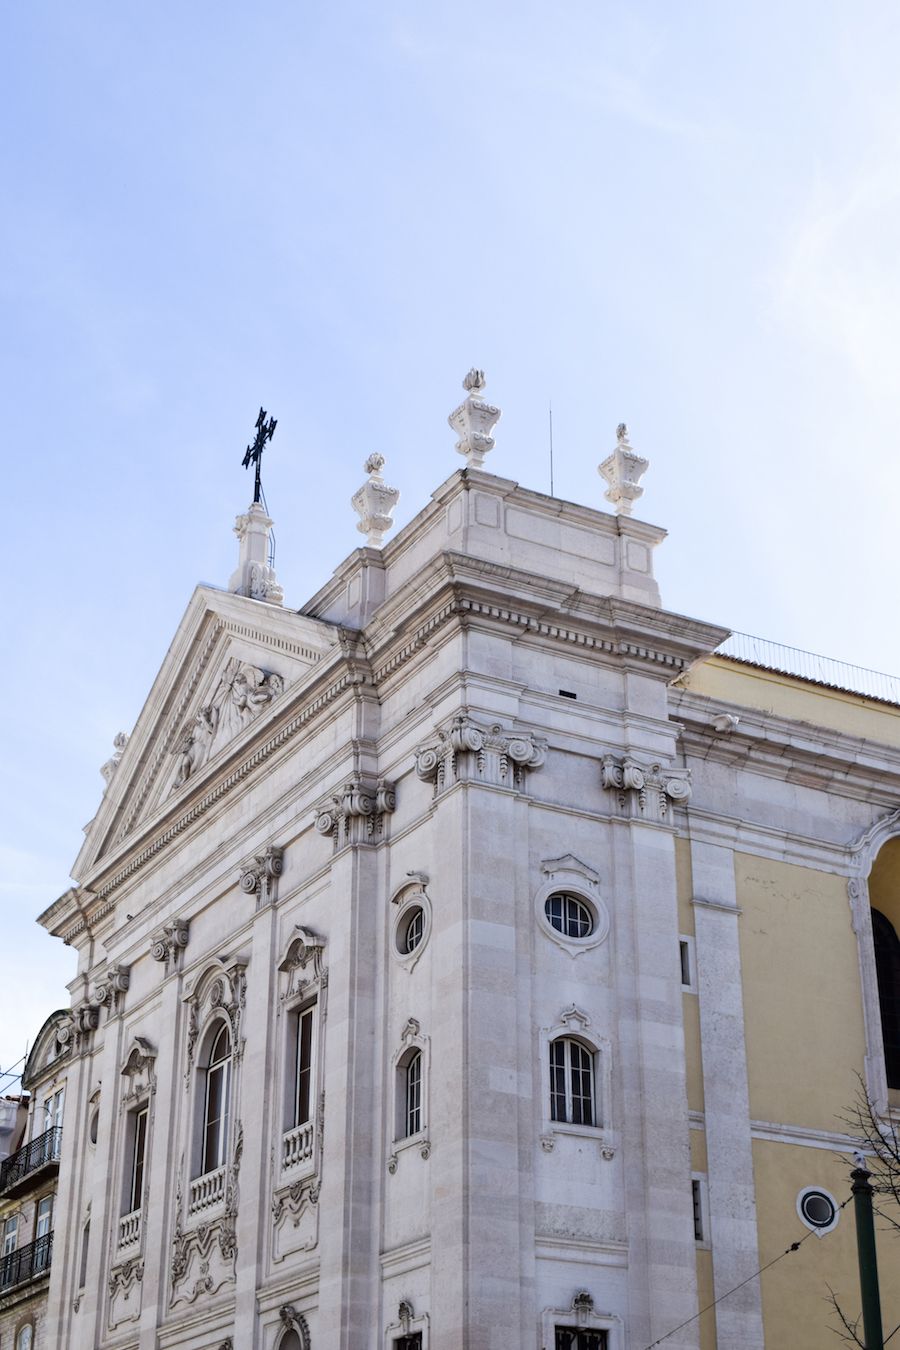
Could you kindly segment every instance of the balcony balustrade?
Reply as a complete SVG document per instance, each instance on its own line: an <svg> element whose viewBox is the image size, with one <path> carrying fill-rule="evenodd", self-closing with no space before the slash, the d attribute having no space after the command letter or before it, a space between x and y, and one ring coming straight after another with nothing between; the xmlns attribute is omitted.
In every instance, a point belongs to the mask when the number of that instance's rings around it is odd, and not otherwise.
<svg viewBox="0 0 900 1350"><path fill-rule="evenodd" d="M140 1240L142 1210L140 1208L121 1217L119 1221L118 1246L120 1250L135 1244Z"/></svg>
<svg viewBox="0 0 900 1350"><path fill-rule="evenodd" d="M15 1288L37 1279L49 1272L53 1241L53 1231L38 1238L33 1242L16 1249L0 1258L0 1294L4 1294Z"/></svg>
<svg viewBox="0 0 900 1350"><path fill-rule="evenodd" d="M312 1122L307 1122L285 1133L282 1140L282 1169L286 1171L298 1166L302 1163L312 1159L313 1151L314 1127Z"/></svg>
<svg viewBox="0 0 900 1350"><path fill-rule="evenodd" d="M22 1192L31 1186L37 1174L57 1170L59 1164L62 1128L55 1125L0 1163L0 1196L13 1196Z"/></svg>
<svg viewBox="0 0 900 1350"><path fill-rule="evenodd" d="M209 1209L223 1201L225 1196L226 1176L227 1167L223 1166L204 1174L191 1181L190 1185L189 1208L189 1213L193 1215Z"/></svg>

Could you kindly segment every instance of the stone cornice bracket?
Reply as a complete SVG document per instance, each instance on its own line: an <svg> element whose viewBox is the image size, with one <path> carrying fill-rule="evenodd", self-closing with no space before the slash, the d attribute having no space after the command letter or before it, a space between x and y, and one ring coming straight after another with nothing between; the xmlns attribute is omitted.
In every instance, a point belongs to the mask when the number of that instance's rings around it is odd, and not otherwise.
<svg viewBox="0 0 900 1350"><path fill-rule="evenodd" d="M686 769L669 769L657 763L648 766L642 765L628 755L621 759L608 754L601 760L601 786L615 795L620 812L634 819L669 821L672 805L685 805L691 796L690 772Z"/></svg>
<svg viewBox="0 0 900 1350"><path fill-rule="evenodd" d="M481 396L486 384L484 372L474 368L466 374L463 385L468 397L449 415L448 422L459 438L456 445L457 452L466 458L468 467L479 468L483 466L486 454L496 445L491 433L501 414L501 410L485 401Z"/></svg>
<svg viewBox="0 0 900 1350"><path fill-rule="evenodd" d="M268 903L273 903L277 896L277 879L282 875L284 868L284 849L270 844L266 849L241 865L240 874L240 890L246 894L255 894L257 898L257 909L264 908Z"/></svg>
<svg viewBox="0 0 900 1350"><path fill-rule="evenodd" d="M528 771L541 767L546 759L546 743L530 732L511 732L496 724L482 726L465 714L457 714L449 726L439 731L437 740L416 751L416 773L421 780L433 783L435 798L459 782L475 782L519 790L523 789Z"/></svg>
<svg viewBox="0 0 900 1350"><path fill-rule="evenodd" d="M189 939L189 920L175 917L151 938L150 954L153 960L164 964L167 974L171 964L172 969L176 968L180 954L187 946Z"/></svg>
<svg viewBox="0 0 900 1350"><path fill-rule="evenodd" d="M393 784L381 778L373 784L357 776L344 784L340 793L335 794L317 811L315 825L318 832L332 838L335 852L349 844L378 844L383 837L386 816L394 812L396 804L396 792Z"/></svg>
<svg viewBox="0 0 900 1350"><path fill-rule="evenodd" d="M127 966L115 963L108 966L98 979L91 992L90 1001L95 1007L106 1006L111 1016L116 1014L120 1008L122 997L128 989L130 981L130 972Z"/></svg>
<svg viewBox="0 0 900 1350"><path fill-rule="evenodd" d="M78 1029L76 1016L74 1012L68 1014L58 1025L55 1032L57 1054L58 1058L71 1054L76 1044Z"/></svg>
<svg viewBox="0 0 900 1350"><path fill-rule="evenodd" d="M367 537L366 542L369 547L381 548L386 534L393 525L392 514L400 496L400 491L385 484L381 471L385 463L384 455L372 453L362 465L369 478L351 498L351 505L360 517L356 528Z"/></svg>
<svg viewBox="0 0 900 1350"><path fill-rule="evenodd" d="M85 1047L91 1035L97 1028L99 1024L99 1007L87 1000L75 1006L73 1010L76 1041L76 1050L79 1054Z"/></svg>
<svg viewBox="0 0 900 1350"><path fill-rule="evenodd" d="M643 493L640 481L649 466L649 461L637 454L629 444L627 426L622 422L617 428L617 447L598 467L598 472L609 484L604 496L613 506L616 514L627 516L631 514L633 504Z"/></svg>
<svg viewBox="0 0 900 1350"><path fill-rule="evenodd" d="M234 529L239 541L239 561L237 569L230 578L228 588L231 592L257 600L279 605L283 603L284 594L271 565L270 532L273 522L260 503L254 502L245 513L236 518Z"/></svg>

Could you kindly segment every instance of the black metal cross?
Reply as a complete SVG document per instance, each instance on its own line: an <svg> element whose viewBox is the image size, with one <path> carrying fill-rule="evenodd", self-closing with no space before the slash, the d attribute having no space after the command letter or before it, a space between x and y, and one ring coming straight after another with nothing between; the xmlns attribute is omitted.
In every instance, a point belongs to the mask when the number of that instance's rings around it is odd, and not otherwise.
<svg viewBox="0 0 900 1350"><path fill-rule="evenodd" d="M245 468L249 467L251 461L255 466L255 477L254 504L261 501L261 456L266 443L272 439L278 422L272 418L266 423L267 412L261 406L256 423L256 436L254 442L246 448L242 463Z"/></svg>

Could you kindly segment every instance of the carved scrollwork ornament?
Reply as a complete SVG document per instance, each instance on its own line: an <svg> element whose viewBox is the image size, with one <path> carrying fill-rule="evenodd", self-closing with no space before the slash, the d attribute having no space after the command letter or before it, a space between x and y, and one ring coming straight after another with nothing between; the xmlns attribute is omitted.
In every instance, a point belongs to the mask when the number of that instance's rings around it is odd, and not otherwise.
<svg viewBox="0 0 900 1350"><path fill-rule="evenodd" d="M275 900L275 884L284 871L284 849L270 844L266 849L243 864L241 868L239 883L241 891L246 894L257 894L258 909Z"/></svg>
<svg viewBox="0 0 900 1350"><path fill-rule="evenodd" d="M438 730L436 742L417 748L415 762L417 776L424 781L433 782L435 797L459 782L480 782L521 791L528 772L541 767L545 761L546 745L532 732L508 731L501 724L481 725L464 712L455 715L449 724Z"/></svg>
<svg viewBox="0 0 900 1350"><path fill-rule="evenodd" d="M691 795L690 770L669 768L657 763L643 765L629 755L619 758L607 753L601 760L600 777L602 789L615 793L619 809L634 818L668 821L672 806L687 804Z"/></svg>
<svg viewBox="0 0 900 1350"><path fill-rule="evenodd" d="M394 784L382 779L373 780L358 776L344 783L340 791L317 809L314 828L321 834L332 838L335 852L349 844L377 844L383 838L386 819L396 808L396 792Z"/></svg>

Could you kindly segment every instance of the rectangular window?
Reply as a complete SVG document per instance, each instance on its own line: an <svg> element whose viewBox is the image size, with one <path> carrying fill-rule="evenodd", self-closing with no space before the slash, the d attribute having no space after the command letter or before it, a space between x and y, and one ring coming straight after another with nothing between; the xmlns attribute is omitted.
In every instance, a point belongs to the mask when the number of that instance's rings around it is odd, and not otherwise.
<svg viewBox="0 0 900 1350"><path fill-rule="evenodd" d="M706 1186L706 1176L702 1174L695 1174L691 1182L694 1230L695 1242L706 1244L709 1239L708 1197Z"/></svg>
<svg viewBox="0 0 900 1350"><path fill-rule="evenodd" d="M590 1330L562 1327L556 1326L555 1331L555 1350L607 1350L608 1344L607 1332L603 1330Z"/></svg>
<svg viewBox="0 0 900 1350"><path fill-rule="evenodd" d="M61 1088L58 1092L48 1097L44 1103L44 1112L45 1116L44 1129L57 1128L62 1126L65 1089Z"/></svg>
<svg viewBox="0 0 900 1350"><path fill-rule="evenodd" d="M35 1235L38 1239L45 1236L51 1231L53 1200L52 1195L47 1195L40 1200L37 1207Z"/></svg>
<svg viewBox="0 0 900 1350"><path fill-rule="evenodd" d="M207 1070L207 1092L202 1173L215 1170L224 1164L228 1125L230 1058Z"/></svg>
<svg viewBox="0 0 900 1350"><path fill-rule="evenodd" d="M565 1044L562 1040L557 1040L550 1043L550 1077L551 1099L551 1119L555 1121L566 1121Z"/></svg>
<svg viewBox="0 0 900 1350"><path fill-rule="evenodd" d="M394 1350L422 1350L422 1333L418 1332L395 1339L394 1343Z"/></svg>
<svg viewBox="0 0 900 1350"><path fill-rule="evenodd" d="M680 953L681 973L681 982L683 987L688 988L692 986L690 954L690 949L687 940L683 939L679 942Z"/></svg>
<svg viewBox="0 0 900 1350"><path fill-rule="evenodd" d="M17 1245L18 1225L18 1215L12 1215L5 1222L3 1232L2 1255L6 1256L15 1250Z"/></svg>
<svg viewBox="0 0 900 1350"><path fill-rule="evenodd" d="M132 1213L142 1207L148 1119L148 1108L132 1113L131 1166L125 1213Z"/></svg>
<svg viewBox="0 0 900 1350"><path fill-rule="evenodd" d="M297 1020L297 1039L295 1073L294 1117L293 1123L295 1127L309 1122L311 1115L312 1083L312 1056L314 1007L309 1007L299 1013Z"/></svg>

